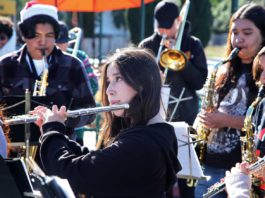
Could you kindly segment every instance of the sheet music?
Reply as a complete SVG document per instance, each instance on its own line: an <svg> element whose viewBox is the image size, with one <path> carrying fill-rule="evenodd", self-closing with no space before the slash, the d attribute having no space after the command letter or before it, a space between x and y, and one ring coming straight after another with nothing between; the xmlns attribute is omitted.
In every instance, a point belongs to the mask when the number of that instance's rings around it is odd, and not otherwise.
<svg viewBox="0 0 265 198"><path fill-rule="evenodd" d="M177 174L178 178L184 178L203 179L207 179L207 178L203 173L199 160L195 151L194 146L191 142L192 142L192 140L188 135L188 129L189 125L187 123L183 122L167 122L170 124L174 127L178 142L178 161L179 159L181 166L182 164L182 170Z"/></svg>

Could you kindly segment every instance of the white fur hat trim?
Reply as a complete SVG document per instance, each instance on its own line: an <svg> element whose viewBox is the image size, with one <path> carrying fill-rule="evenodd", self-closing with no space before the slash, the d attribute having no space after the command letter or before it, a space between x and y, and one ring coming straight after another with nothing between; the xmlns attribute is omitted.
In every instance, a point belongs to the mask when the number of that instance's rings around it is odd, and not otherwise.
<svg viewBox="0 0 265 198"><path fill-rule="evenodd" d="M34 16L39 15L46 15L51 17L57 21L58 21L58 19L57 8L53 6L49 5L37 4L35 4L27 8L24 8L20 13L21 22L22 22Z"/></svg>

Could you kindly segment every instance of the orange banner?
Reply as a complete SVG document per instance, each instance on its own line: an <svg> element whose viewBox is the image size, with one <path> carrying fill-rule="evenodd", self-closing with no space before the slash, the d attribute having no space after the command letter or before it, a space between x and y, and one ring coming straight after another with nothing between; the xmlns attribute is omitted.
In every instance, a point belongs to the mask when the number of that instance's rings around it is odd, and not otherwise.
<svg viewBox="0 0 265 198"><path fill-rule="evenodd" d="M114 10L125 9L132 8L141 7L141 4L142 0L38 0L39 3L47 4L56 6L59 11L84 12L100 12ZM155 0L144 0L144 4L150 3L154 1Z"/></svg>

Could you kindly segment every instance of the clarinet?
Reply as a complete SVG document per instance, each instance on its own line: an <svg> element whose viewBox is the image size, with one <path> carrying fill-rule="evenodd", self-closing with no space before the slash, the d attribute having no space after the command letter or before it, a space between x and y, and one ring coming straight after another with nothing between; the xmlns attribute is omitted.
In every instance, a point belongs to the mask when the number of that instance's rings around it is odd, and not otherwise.
<svg viewBox="0 0 265 198"><path fill-rule="evenodd" d="M203 193L203 198L210 198L219 193L225 190L225 186L224 177L221 182L218 182L213 185L207 189L209 190L204 194ZM256 162L250 165L248 169L251 175L252 174L257 172L265 166L265 156Z"/></svg>

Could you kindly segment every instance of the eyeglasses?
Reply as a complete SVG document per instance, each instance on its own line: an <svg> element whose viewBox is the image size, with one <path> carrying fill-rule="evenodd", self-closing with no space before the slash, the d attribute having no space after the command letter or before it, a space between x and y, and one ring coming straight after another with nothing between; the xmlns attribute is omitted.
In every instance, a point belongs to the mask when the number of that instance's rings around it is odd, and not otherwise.
<svg viewBox="0 0 265 198"><path fill-rule="evenodd" d="M6 40L8 37L5 35L0 35L0 40Z"/></svg>

